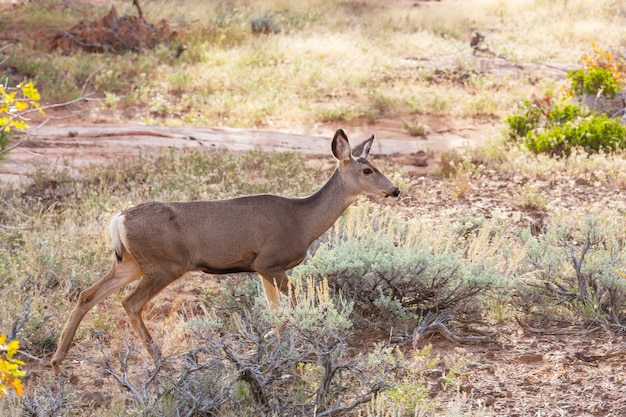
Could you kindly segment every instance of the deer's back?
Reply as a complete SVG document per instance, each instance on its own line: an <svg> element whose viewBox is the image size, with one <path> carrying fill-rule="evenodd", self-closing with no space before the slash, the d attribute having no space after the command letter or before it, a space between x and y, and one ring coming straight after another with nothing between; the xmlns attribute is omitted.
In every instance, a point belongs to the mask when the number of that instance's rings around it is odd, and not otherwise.
<svg viewBox="0 0 626 417"><path fill-rule="evenodd" d="M140 264L162 260L188 264L190 269L197 269L215 273L252 271L260 259L266 263L291 264L306 253L308 244L300 235L296 200L272 195L257 195L226 200L179 202L148 202L129 209L123 213L127 239L131 246L130 251Z"/></svg>

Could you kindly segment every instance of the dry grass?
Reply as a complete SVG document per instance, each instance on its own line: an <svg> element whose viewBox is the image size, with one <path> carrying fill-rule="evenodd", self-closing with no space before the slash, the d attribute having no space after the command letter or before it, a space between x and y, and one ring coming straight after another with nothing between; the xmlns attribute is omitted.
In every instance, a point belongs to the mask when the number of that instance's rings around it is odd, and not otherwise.
<svg viewBox="0 0 626 417"><path fill-rule="evenodd" d="M49 55L44 58L27 42L9 47L7 64L17 67L20 73L36 79L45 98L56 101L77 96L83 86L106 100L102 106L107 110L101 120L135 119L153 123L283 127L295 123L374 121L381 117L392 117L414 113L427 113L477 117L504 116L518 101L520 95L560 89L560 83L541 71L525 76L483 70L491 65L489 57L476 60L468 43L474 31L482 31L489 50L511 62L577 63L581 55L591 50L593 42L609 47L618 47L622 32L620 5L587 0L506 2L491 0L474 0L419 3L419 8L405 1L386 6L383 2L339 3L318 0L298 3L269 0L260 2L186 2L184 7L172 2L150 2L142 5L149 21L167 18L184 29L178 41L190 47L179 59L173 58L173 51L164 46L138 54L78 56ZM26 5L0 17L2 22L16 22L33 29L43 25L67 26L70 15L80 20L106 11L78 3L59 16L53 7L43 8L45 14ZM250 21L268 15L281 29L280 34L256 36L250 32ZM456 74L471 74L461 83L447 77L441 79L433 70L446 68ZM130 3L118 4L120 14L136 12Z"/></svg>

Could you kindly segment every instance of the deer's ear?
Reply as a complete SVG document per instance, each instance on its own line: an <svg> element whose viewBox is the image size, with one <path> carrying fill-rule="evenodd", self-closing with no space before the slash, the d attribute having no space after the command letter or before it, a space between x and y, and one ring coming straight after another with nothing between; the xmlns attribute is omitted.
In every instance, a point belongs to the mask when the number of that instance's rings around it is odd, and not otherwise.
<svg viewBox="0 0 626 417"><path fill-rule="evenodd" d="M346 135L342 129L339 129L335 134L332 143L332 151L335 158L342 162L346 162L352 158L351 153L351 148Z"/></svg>
<svg viewBox="0 0 626 417"><path fill-rule="evenodd" d="M356 158L362 158L367 159L368 156L372 146L374 139L374 135L371 136L371 137L360 144L356 146L352 149L352 155Z"/></svg>

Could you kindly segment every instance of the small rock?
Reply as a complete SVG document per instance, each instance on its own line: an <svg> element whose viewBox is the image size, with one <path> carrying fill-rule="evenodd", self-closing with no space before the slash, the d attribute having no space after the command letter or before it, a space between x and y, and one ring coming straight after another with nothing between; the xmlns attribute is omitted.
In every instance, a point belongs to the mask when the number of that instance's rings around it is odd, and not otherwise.
<svg viewBox="0 0 626 417"><path fill-rule="evenodd" d="M471 384L461 384L460 389L459 387L460 392L465 393L470 393L474 391L475 387Z"/></svg>
<svg viewBox="0 0 626 417"><path fill-rule="evenodd" d="M91 334L93 338L101 340L105 338L106 336L106 330L92 330Z"/></svg>
<svg viewBox="0 0 626 417"><path fill-rule="evenodd" d="M421 150L417 151L415 154L414 166L423 167L428 166L428 156L425 151Z"/></svg>
<svg viewBox="0 0 626 417"><path fill-rule="evenodd" d="M426 372L426 376L430 378L441 378L443 375L443 370L439 368L434 368L432 369L431 369Z"/></svg>
<svg viewBox="0 0 626 417"><path fill-rule="evenodd" d="M519 357L519 361L527 364L541 362L543 361L543 355L541 354L524 354Z"/></svg>
<svg viewBox="0 0 626 417"><path fill-rule="evenodd" d="M495 403L495 397L492 395L487 395L481 399L482 404L487 407L492 407Z"/></svg>

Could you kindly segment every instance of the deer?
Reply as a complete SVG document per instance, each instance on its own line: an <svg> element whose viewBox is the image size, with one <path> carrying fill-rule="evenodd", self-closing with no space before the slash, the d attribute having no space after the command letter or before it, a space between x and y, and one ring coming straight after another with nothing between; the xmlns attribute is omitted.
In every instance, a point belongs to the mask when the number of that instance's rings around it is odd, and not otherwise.
<svg viewBox="0 0 626 417"><path fill-rule="evenodd" d="M122 302L132 327L155 362L160 358L160 351L143 321L142 313L147 303L169 285L190 271L201 271L209 274L256 273L260 276L265 297L271 309L280 308L281 297L290 295L290 282L287 272L304 260L310 245L330 228L346 209L361 196L380 197L398 197L401 190L367 159L374 140L374 135L352 148L344 131L339 128L333 137L331 147L337 166L329 179L318 191L307 197L293 198L270 194L259 194L220 200L177 202L145 202L118 213L109 223L114 252L113 266L100 280L81 292L61 334L56 351L50 363L57 376L80 323L89 310L114 292L137 280L137 285Z"/></svg>

